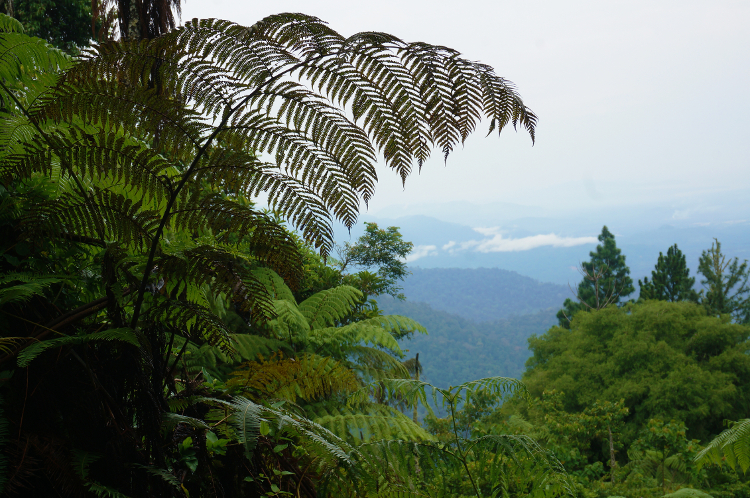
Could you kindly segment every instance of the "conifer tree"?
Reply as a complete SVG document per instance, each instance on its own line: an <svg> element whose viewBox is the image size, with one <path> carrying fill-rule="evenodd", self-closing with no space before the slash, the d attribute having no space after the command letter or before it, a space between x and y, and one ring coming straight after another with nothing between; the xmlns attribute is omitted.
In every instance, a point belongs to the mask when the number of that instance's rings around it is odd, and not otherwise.
<svg viewBox="0 0 750 498"><path fill-rule="evenodd" d="M584 277L576 289L576 301L567 298L562 309L558 312L557 317L561 326L567 328L574 314L583 310L601 309L609 305L618 303L625 297L634 292L633 282L630 276L630 270L625 261L625 257L615 243L615 236L604 226L598 238L600 242L595 251L590 252L591 261L581 263L580 273Z"/></svg>
<svg viewBox="0 0 750 498"><path fill-rule="evenodd" d="M750 268L746 259L741 265L738 258L728 259L721 251L721 243L716 239L709 250L703 251L699 260L698 272L705 276L701 282L706 288L705 296L702 301L709 314L731 314L740 323L748 323L750 319L750 286L748 282L750 278Z"/></svg>
<svg viewBox="0 0 750 498"><path fill-rule="evenodd" d="M679 301L697 301L698 295L694 289L695 278L689 276L690 271L686 264L686 257L675 244L669 248L666 257L661 251L650 281L647 276L643 281L639 280L640 292L640 298L661 300L674 302Z"/></svg>

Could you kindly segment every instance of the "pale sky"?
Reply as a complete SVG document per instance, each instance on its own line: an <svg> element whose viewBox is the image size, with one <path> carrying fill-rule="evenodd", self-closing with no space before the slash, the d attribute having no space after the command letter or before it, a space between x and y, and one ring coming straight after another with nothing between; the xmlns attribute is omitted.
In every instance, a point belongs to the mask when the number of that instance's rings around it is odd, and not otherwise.
<svg viewBox="0 0 750 498"><path fill-rule="evenodd" d="M665 203L684 210L706 198L738 198L750 188L750 1L711 0L545 1L470 0L456 1L387 0L362 2L305 1L239 2L235 0L189 0L183 6L183 19L217 17L249 25L272 13L301 12L322 18L334 29L347 36L359 31L387 31L407 41L421 41L449 46L462 52L465 57L492 65L500 75L514 82L527 105L540 117L535 147L522 131L484 138L486 125L444 164L437 152L419 175L409 178L404 191L396 175L384 170L369 213L398 205L414 205L452 201L517 203L553 209L584 209Z"/></svg>

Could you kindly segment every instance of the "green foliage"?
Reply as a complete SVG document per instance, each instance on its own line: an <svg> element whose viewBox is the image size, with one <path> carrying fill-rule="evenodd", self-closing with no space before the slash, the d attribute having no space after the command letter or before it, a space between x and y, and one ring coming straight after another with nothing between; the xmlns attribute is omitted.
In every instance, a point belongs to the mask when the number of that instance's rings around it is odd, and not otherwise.
<svg viewBox="0 0 750 498"><path fill-rule="evenodd" d="M541 335L557 321L554 308L528 315L516 316L501 320L479 323L435 309L426 304L408 300L404 302L388 298L382 298L377 301L384 313L408 316L419 322L429 331L429 335L416 334L410 338L398 341L402 350L408 350L410 355L420 352L420 361L424 369L423 378L434 385L443 388L464 382L468 379L491 376L521 377L525 363L529 357L528 338L533 335Z"/></svg>
<svg viewBox="0 0 750 498"><path fill-rule="evenodd" d="M0 12L15 18L22 24L25 32L29 35L43 39L58 48L73 52L77 52L79 48L87 46L92 35L92 26L91 3L85 0L4 0L0 5Z"/></svg>
<svg viewBox="0 0 750 498"><path fill-rule="evenodd" d="M404 179L438 147L446 158L486 116L491 132L520 124L533 138L536 119L510 84L484 65L466 60L453 50L372 32L343 37L315 18L296 13L271 16L249 28L225 21L195 20L161 37L147 39L169 28L170 3L140 5L136 24L126 1L120 14L124 35L140 24L143 39L101 44L86 51L75 63L40 40L20 33L20 24L0 15L0 206L4 276L3 328L18 334L4 339L2 362L14 359L27 370L7 381L8 419L17 435L9 452L21 462L8 485L42 495L60 492L106 496L209 496L220 487L233 496L318 495L317 488L361 496L381 489L401 492L414 482L402 471L414 462L414 453L402 453L384 465L383 452L360 450L299 413L298 400L333 403L366 379L383 383L406 373L396 339L421 328L408 318L380 317L373 308L356 317L351 308L363 305L361 292L349 286L320 290L299 304L289 299L303 272L298 240L278 220L283 217L325 256L333 248L332 219L354 226L361 201L369 201L375 189L377 154ZM362 290L388 287L405 269L392 261L408 248L396 231L372 232L373 244L385 237L395 252L381 257L372 244L355 255L358 261L385 267L381 276L361 275ZM373 419L373 434L415 437L421 432L408 418L382 406L362 412ZM462 386L464 392L518 390L517 381L483 381ZM537 450L522 437L477 440L476 448L520 447ZM276 348L292 352L294 358L260 359L256 353ZM253 375L228 375L242 359L253 364ZM273 211L257 210L250 199L264 192ZM393 445L414 449L417 444L398 440ZM345 427L360 421L342 414ZM444 450L432 445L430 459Z"/></svg>
<svg viewBox="0 0 750 498"><path fill-rule="evenodd" d="M379 382L376 387L382 390L387 398L403 400L409 407L420 402L434 418L433 404L448 410L450 414L450 428L447 437L424 441L415 445L419 452L412 452L416 467L427 474L434 474L432 479L423 484L428 495L472 495L478 497L485 495L498 496L508 492L508 479L510 472L506 472L507 464L511 461L520 466L528 465L534 469L534 479L523 486L523 492L540 493L545 491L554 496L573 493L571 484L563 468L556 459L529 437L510 434L481 434L476 437L464 437L456 424L456 414L460 404L469 404L474 398L495 399L508 395L524 397L528 394L523 384L515 379L493 377L464 383L448 389L437 388L428 383L411 379L392 379ZM355 405L367 402L370 390L364 387L349 397L349 405ZM404 455L404 447L396 447L385 442L392 455ZM373 443L382 447L384 443ZM428 397L427 388L432 391ZM420 453L426 457L418 458ZM433 403L427 401L431 397Z"/></svg>
<svg viewBox="0 0 750 498"><path fill-rule="evenodd" d="M725 418L740 418L748 405L747 395L750 384L750 362L747 355L749 330L743 326L729 323L725 320L708 316L700 305L685 302L650 301L642 304L631 304L580 314L573 320L570 330L554 326L545 335L528 340L534 356L529 360L523 379L532 394L538 398L546 390L554 389L565 393L563 404L565 410L572 413L581 411L595 402L624 400L630 411L623 430L623 440L627 446L636 438L639 430L651 418L684 420L691 437L700 439L719 432Z"/></svg>
<svg viewBox="0 0 750 498"><path fill-rule="evenodd" d="M515 316L530 315L558 306L570 292L567 286L541 282L514 272L497 268L410 268L411 275L402 283L408 301L428 303L435 311L440 310L476 322L493 322L510 319ZM516 326L521 326L523 322L518 320Z"/></svg>
<svg viewBox="0 0 750 498"><path fill-rule="evenodd" d="M750 286L747 281L750 277L750 269L747 260L740 264L739 258L729 259L721 251L721 245L717 239L710 249L702 252L699 262L698 272L702 274L704 278L701 282L706 288L706 292L702 302L709 314L715 315L722 314L729 314L740 323L747 323L750 319Z"/></svg>
<svg viewBox="0 0 750 498"><path fill-rule="evenodd" d="M695 278L689 276L690 271L687 267L685 257L675 244L669 248L666 257L660 251L659 256L651 281L646 277L642 283L639 279L640 294L639 299L653 299L671 301L698 301L698 295L693 288L695 283Z"/></svg>
<svg viewBox="0 0 750 498"><path fill-rule="evenodd" d="M133 346L140 347L141 345L137 334L130 328L122 328L118 329L113 329L82 335L61 337L61 338L37 342L25 348L18 354L17 363L19 367L24 368L44 351L53 348L57 348L63 346L86 343L92 341L113 341L122 342Z"/></svg>
<svg viewBox="0 0 750 498"><path fill-rule="evenodd" d="M750 468L750 419L743 419L733 424L715 438L709 442L707 446L696 455L696 461L700 466L708 463L721 464L725 462L733 469L738 468L745 472Z"/></svg>
<svg viewBox="0 0 750 498"><path fill-rule="evenodd" d="M580 311L587 311L601 309L609 305L618 303L625 297L634 292L633 282L629 275L630 271L625 262L625 257L616 245L614 236L605 225L597 239L601 242L594 251L590 252L590 261L581 263L581 271L583 279L576 289L576 296L577 302L570 299L565 300L564 307L557 315L561 327L569 328L573 316Z"/></svg>
<svg viewBox="0 0 750 498"><path fill-rule="evenodd" d="M664 495L664 498L712 498L712 496L707 493L695 489L689 488L682 488L674 492Z"/></svg>
<svg viewBox="0 0 750 498"><path fill-rule="evenodd" d="M404 260L413 249L413 243L404 241L397 227L390 227L381 230L376 223L365 222L366 227L365 234L359 237L355 244L345 243L339 254L342 273L348 266L370 268L377 268L377 280L374 286L360 287L366 295L377 296L383 294L387 294L402 300L406 298L398 291L402 290L397 284L398 280L403 280L408 274Z"/></svg>
<svg viewBox="0 0 750 498"><path fill-rule="evenodd" d="M650 475L658 480L663 493L666 493L667 485L686 484L700 484L701 479L696 468L692 462L698 450L696 441L689 441L686 437L686 428L683 423L674 421L666 422L659 419L651 419L642 432L641 436L634 442L629 451L630 462L628 471Z"/></svg>

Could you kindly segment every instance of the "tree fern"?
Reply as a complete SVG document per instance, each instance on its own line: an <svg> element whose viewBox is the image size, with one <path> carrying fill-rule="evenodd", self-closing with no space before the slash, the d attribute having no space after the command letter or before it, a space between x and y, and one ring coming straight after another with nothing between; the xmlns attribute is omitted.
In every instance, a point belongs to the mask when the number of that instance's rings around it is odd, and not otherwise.
<svg viewBox="0 0 750 498"><path fill-rule="evenodd" d="M243 398L208 400L223 383L204 382L215 372L226 375L226 367L274 346L299 353L300 365L316 348L335 359L310 361L300 373L324 372L341 385L287 382L287 397L350 392L354 360L362 360L360 375L384 380L398 369L383 355L400 353L394 337L416 325L395 317L339 328L352 305L361 298L353 288L337 288L296 305L282 287L294 288L301 276L302 260L294 237L275 218L284 217L326 256L333 246L333 219L353 227L362 201L369 202L375 190L378 155L405 180L414 166L421 168L435 146L446 156L486 117L490 131L521 125L534 137L535 119L512 86L487 66L469 61L448 48L404 41L383 33L363 33L345 38L317 19L296 13L270 16L249 28L222 20L192 20L169 34L150 40L100 44L85 52L75 63L39 40L24 35L16 22L0 15L0 185L16 199L34 182L46 181L48 196L31 196L22 203L2 206L13 237L33 244L72 247L84 254L91 286L61 309L45 297L42 277L18 284L42 306L23 310L20 320L29 325L29 345L18 354L18 364L32 367L46 363L32 360L51 347L84 345L94 353L55 366L76 377L82 365L97 389L87 397L106 409L86 413L108 436L90 440L91 448L117 448L113 457L123 470L123 493L160 493L153 478L143 485L144 469L130 464L168 461L182 437L162 442L162 413L171 403L182 418L232 408L230 419L214 421L253 457L263 421L309 448L310 472L342 483L341 476L368 475L364 469L396 469L368 457L325 428L301 416ZM225 318L242 315L252 329L277 338L263 341L233 335ZM81 457L79 477L93 493L116 496L120 492L93 479L88 457ZM46 412L26 417L18 435L47 430ZM69 406L53 406L48 411L69 430ZM254 207L249 199L265 194L275 216ZM173 430L206 430L183 418ZM48 394L49 379L34 388ZM76 391L64 401L85 399ZM391 479L378 474L375 483Z"/></svg>

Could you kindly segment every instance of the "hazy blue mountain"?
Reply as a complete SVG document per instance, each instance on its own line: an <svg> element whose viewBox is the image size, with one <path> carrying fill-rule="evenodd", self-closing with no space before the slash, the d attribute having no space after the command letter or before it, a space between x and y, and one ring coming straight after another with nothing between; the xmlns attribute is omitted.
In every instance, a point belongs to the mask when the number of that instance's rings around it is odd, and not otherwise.
<svg viewBox="0 0 750 498"><path fill-rule="evenodd" d="M418 301L426 303L436 309L448 312L478 322L483 322L507 318L513 315L523 315L554 307L559 307L571 293L567 286L549 283L542 283L512 271L493 268L466 269L452 268L435 268L427 269L415 267L409 269L413 272L403 283L404 293L410 301Z"/></svg>
<svg viewBox="0 0 750 498"><path fill-rule="evenodd" d="M425 303L395 300L390 297L377 300L385 313L403 315L415 319L427 328L428 335L418 334L410 339L400 341L401 347L408 350L407 357L414 357L418 352L424 369L424 379L442 388L472 380L492 376L504 376L520 378L526 361L530 356L527 340L532 334L542 334L557 322L555 315L557 308L546 310L529 315L512 317L504 320L477 323L459 316L435 309Z"/></svg>
<svg viewBox="0 0 750 498"><path fill-rule="evenodd" d="M731 219L718 217L712 221L693 221L702 217L682 219L677 211L670 217L668 211L661 209L649 214L648 210L626 213L611 212L576 218L528 217L497 223L504 239L514 240L550 234L565 238L582 237L596 237L605 223L617 237L617 244L623 251L634 281L650 275L660 251L665 252L675 242L686 256L691 273L695 275L701 251L708 249L715 238L721 240L724 254L750 260L750 223L744 219ZM432 268L497 268L513 271L540 281L564 285L575 285L582 279L577 270L578 263L589 260L589 252L595 248L595 242L567 247L544 246L510 252L481 252L479 244L491 238L475 230L471 226L446 222L426 215L389 218L366 217L366 221L372 221L384 226L399 226L405 240L411 241L417 246L414 254L423 256L409 262L411 267ZM355 240L362 230L358 226L343 240ZM633 216L642 221L632 223Z"/></svg>

